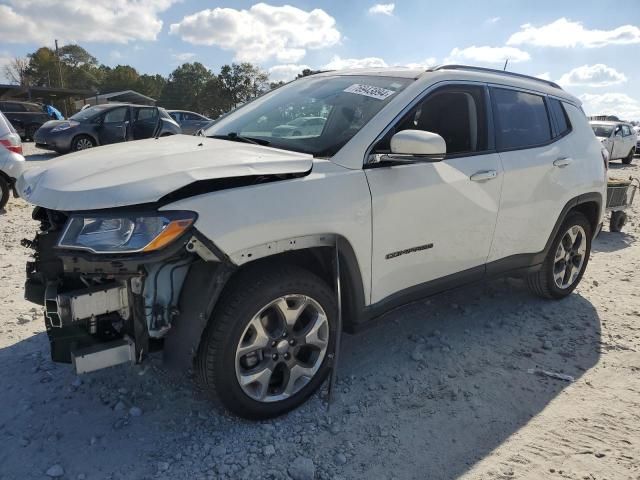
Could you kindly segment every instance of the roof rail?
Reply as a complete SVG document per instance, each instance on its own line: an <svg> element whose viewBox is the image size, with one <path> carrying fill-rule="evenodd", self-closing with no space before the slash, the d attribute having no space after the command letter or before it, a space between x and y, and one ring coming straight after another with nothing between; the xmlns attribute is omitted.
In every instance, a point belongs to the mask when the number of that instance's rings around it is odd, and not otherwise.
<svg viewBox="0 0 640 480"><path fill-rule="evenodd" d="M555 88L562 90L562 88L557 83L547 80L527 75L504 70L500 70L482 67L470 66L464 65L453 64L449 65L441 65L427 69L428 72L443 70L466 70L483 72L517 77L540 82Z"/></svg>

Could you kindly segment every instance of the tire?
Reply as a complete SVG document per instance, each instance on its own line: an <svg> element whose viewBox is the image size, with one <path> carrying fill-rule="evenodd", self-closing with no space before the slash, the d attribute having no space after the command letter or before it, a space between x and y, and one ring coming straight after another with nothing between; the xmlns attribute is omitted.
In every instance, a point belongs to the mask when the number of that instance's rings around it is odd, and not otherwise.
<svg viewBox="0 0 640 480"><path fill-rule="evenodd" d="M627 165L632 163L633 158L635 153L635 150L632 148L629 153L628 156L621 159L622 163Z"/></svg>
<svg viewBox="0 0 640 480"><path fill-rule="evenodd" d="M615 211L611 213L610 224L610 229L609 227L610 232L621 232L623 227L626 223L627 217L626 213L623 211Z"/></svg>
<svg viewBox="0 0 640 480"><path fill-rule="evenodd" d="M8 202L10 195L11 190L9 184L6 179L0 176L0 210L3 210Z"/></svg>
<svg viewBox="0 0 640 480"><path fill-rule="evenodd" d="M581 280L588 263L591 250L592 227L585 215L579 212L574 211L569 213L567 217L563 222L551 246L539 271L533 273L528 276L528 285L531 291L542 298L553 299L559 299L571 294ZM556 256L562 252L563 256L556 260ZM568 277L566 274L569 264L571 264ZM576 234L575 239L571 238L572 233ZM581 240L578 246L578 236ZM562 251L559 249L562 243Z"/></svg>
<svg viewBox="0 0 640 480"><path fill-rule="evenodd" d="M34 135L37 130L38 130L39 126L37 125L30 125L25 128L25 140L29 140L34 141Z"/></svg>
<svg viewBox="0 0 640 480"><path fill-rule="evenodd" d="M84 150L95 147L96 143L90 136L86 135L79 135L73 139L71 145L71 151L79 151Z"/></svg>
<svg viewBox="0 0 640 480"><path fill-rule="evenodd" d="M220 401L226 409L241 417L249 419L264 419L279 416L299 406L320 387L329 372L329 358L333 351L337 310L333 291L323 280L308 271L293 265L254 268L241 273L226 288L204 333L196 358L196 374L205 390ZM281 335L286 323L282 308L286 308L289 316L298 318L291 323L287 338ZM304 344L303 340L326 344L324 348ZM302 368L308 368L308 377L300 374ZM301 308L303 299L307 299L307 306ZM262 335L258 333L255 324L262 330ZM240 377L245 379L244 386L240 383ZM297 382L287 382L295 377ZM290 394L285 393L290 386ZM286 296L285 303L280 302Z"/></svg>

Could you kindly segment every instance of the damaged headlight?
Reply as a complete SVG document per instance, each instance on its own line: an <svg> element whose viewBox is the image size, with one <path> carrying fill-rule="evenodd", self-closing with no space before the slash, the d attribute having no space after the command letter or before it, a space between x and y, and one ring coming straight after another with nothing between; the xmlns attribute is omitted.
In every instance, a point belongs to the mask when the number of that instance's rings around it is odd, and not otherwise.
<svg viewBox="0 0 640 480"><path fill-rule="evenodd" d="M69 217L63 234L58 243L58 247L87 250L96 253L124 253L147 252L157 250L171 243L193 224L196 217L194 212L155 212L151 214L133 214L111 215L107 214L81 215L73 215Z"/></svg>

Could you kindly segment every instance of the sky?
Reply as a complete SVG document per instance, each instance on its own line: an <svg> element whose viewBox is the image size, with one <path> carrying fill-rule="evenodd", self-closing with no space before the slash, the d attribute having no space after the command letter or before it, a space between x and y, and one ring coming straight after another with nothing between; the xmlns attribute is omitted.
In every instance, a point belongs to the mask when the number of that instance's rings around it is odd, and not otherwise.
<svg viewBox="0 0 640 480"><path fill-rule="evenodd" d="M616 114L629 120L640 120L640 0L607 1L579 0L458 0L446 2L423 0L400 0L379 3L363 0L297 0L263 3L239 0L0 0L0 66L16 56L23 56L43 45L53 46L55 38L62 43L79 43L106 65L129 64L142 73L168 74L183 62L199 61L215 72L224 64L236 61L249 61L268 71L274 80L290 80L303 68L326 69L375 66L400 66L423 67L447 63L459 63L498 68L509 58L508 70L554 80L581 99L588 114Z"/></svg>

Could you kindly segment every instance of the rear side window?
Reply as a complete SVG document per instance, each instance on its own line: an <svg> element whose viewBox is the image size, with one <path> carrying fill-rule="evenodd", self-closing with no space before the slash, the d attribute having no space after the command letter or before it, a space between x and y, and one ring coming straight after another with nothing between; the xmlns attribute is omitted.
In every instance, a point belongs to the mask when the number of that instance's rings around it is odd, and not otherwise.
<svg viewBox="0 0 640 480"><path fill-rule="evenodd" d="M498 149L513 149L529 147L543 144L551 140L551 127L543 96L508 89L492 88L492 98L494 113L494 121L496 128L496 140Z"/></svg>
<svg viewBox="0 0 640 480"><path fill-rule="evenodd" d="M25 107L21 104L12 102L5 102L3 105L3 111L6 112L22 112L26 111Z"/></svg>
<svg viewBox="0 0 640 480"><path fill-rule="evenodd" d="M627 136L631 135L631 131L629 127L626 125L624 125L622 126L623 136Z"/></svg>
<svg viewBox="0 0 640 480"><path fill-rule="evenodd" d="M568 117L564 108L561 101L552 98L548 98L548 103L550 111L555 121L556 127L557 136L562 136L569 132L571 128Z"/></svg>

